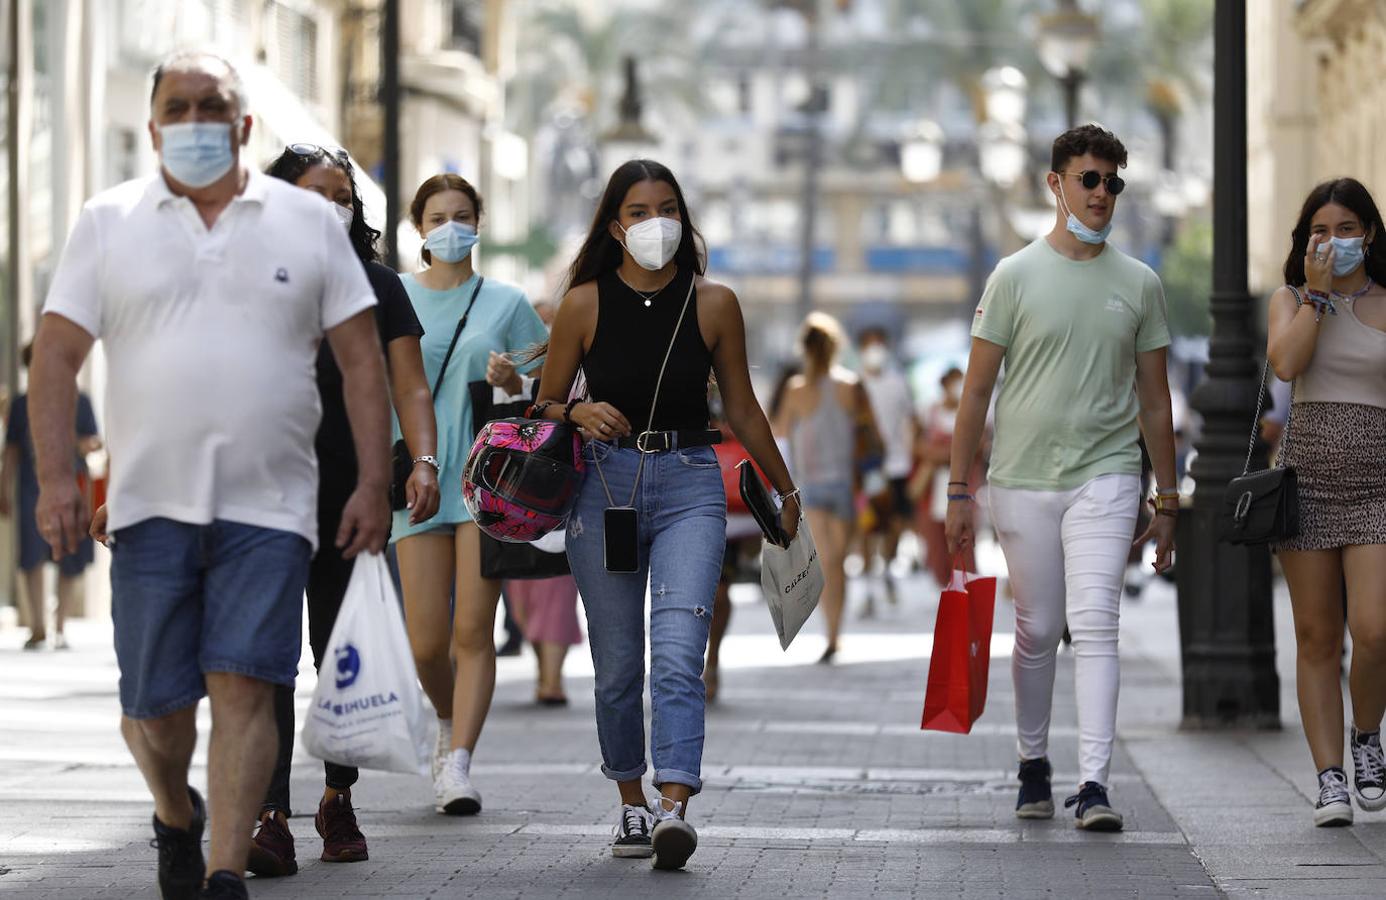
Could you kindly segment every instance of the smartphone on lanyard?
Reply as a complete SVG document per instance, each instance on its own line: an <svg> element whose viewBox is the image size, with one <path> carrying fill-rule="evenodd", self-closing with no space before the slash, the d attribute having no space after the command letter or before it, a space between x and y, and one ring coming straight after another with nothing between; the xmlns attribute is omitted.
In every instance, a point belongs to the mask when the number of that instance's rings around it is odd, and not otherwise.
<svg viewBox="0 0 1386 900"><path fill-rule="evenodd" d="M604 561L607 572L627 574L637 573L639 569L638 536L637 531L637 510L632 507L610 507L604 510Z"/></svg>

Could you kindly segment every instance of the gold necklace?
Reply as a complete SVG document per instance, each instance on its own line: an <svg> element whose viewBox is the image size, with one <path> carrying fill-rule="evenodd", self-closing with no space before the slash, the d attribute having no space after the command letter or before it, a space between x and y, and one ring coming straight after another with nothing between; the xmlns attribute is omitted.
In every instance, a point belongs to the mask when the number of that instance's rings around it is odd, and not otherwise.
<svg viewBox="0 0 1386 900"><path fill-rule="evenodd" d="M668 281L653 292L647 293L636 288L625 279L618 268L616 271L618 278L627 287L643 299L643 303L646 308L651 307L653 299L657 296L673 282L678 276L677 267L674 273Z"/></svg>

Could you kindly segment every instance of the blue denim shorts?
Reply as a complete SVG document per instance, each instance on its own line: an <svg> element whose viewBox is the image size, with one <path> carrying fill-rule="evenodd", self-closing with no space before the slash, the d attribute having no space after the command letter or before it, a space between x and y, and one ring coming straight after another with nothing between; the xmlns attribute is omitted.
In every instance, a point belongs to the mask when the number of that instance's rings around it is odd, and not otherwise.
<svg viewBox="0 0 1386 900"><path fill-rule="evenodd" d="M196 703L206 694L205 672L234 673L277 684L294 684L301 648L302 601L312 552L308 540L296 533L219 520L205 526L156 517L119 530L111 540L112 613L116 654L120 670L119 691L124 715L137 719L161 717Z"/></svg>
<svg viewBox="0 0 1386 900"><path fill-rule="evenodd" d="M855 520L856 511L853 485L848 482L832 482L828 483L808 484L802 487L802 500L805 508L822 510L839 519L851 521Z"/></svg>

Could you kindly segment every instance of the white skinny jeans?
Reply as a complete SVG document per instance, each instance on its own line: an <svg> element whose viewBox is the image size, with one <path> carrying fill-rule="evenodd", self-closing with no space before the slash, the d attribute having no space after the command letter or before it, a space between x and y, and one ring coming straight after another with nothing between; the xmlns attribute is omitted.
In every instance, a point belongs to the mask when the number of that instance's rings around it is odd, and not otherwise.
<svg viewBox="0 0 1386 900"><path fill-rule="evenodd" d="M989 487L991 515L1007 562L1016 613L1016 633L1012 664L1020 759L1046 757L1054 687L1056 654L1066 622L1072 636L1080 745L1080 781L1107 785L1115 730L1120 671L1118 657L1119 607L1123 578L1140 502L1140 478L1132 474L1102 475L1075 489L1055 492Z"/></svg>

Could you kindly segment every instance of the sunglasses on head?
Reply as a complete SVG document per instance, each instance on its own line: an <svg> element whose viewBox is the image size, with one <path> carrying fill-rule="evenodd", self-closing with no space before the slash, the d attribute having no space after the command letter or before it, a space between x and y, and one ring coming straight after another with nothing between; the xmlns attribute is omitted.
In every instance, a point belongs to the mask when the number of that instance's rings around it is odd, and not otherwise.
<svg viewBox="0 0 1386 900"><path fill-rule="evenodd" d="M316 144L308 143L295 143L287 145L286 149L295 154L302 157L328 156L344 162L350 160L347 152L341 148L330 149Z"/></svg>
<svg viewBox="0 0 1386 900"><path fill-rule="evenodd" d="M1107 192L1114 196L1119 195L1124 189L1125 181L1116 174L1106 175L1094 170L1086 170L1082 172L1057 172L1061 175L1072 175L1078 178L1082 186L1088 190L1093 190L1101 183L1105 181Z"/></svg>

